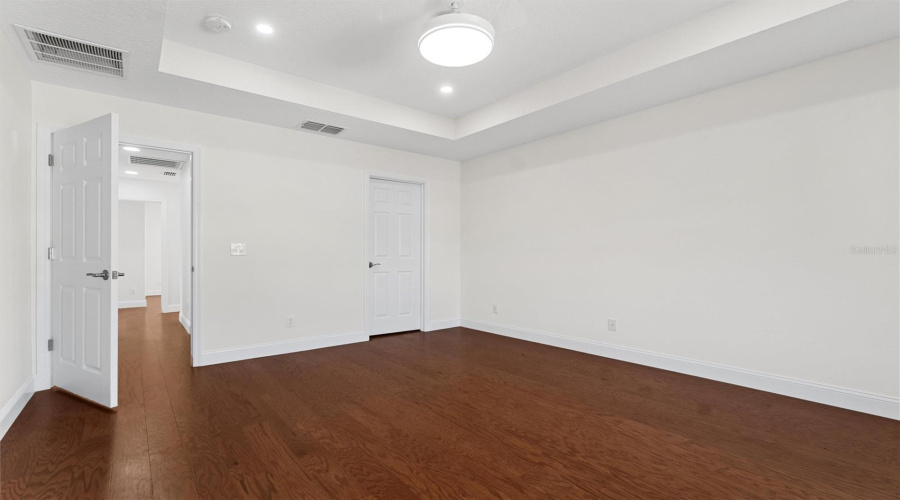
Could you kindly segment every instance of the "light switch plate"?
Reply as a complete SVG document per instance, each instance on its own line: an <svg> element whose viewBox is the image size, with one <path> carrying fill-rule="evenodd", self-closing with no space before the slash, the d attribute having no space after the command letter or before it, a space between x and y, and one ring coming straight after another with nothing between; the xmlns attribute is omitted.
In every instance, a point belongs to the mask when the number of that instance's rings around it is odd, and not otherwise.
<svg viewBox="0 0 900 500"><path fill-rule="evenodd" d="M246 243L231 243L231 256L246 256L247 252Z"/></svg>

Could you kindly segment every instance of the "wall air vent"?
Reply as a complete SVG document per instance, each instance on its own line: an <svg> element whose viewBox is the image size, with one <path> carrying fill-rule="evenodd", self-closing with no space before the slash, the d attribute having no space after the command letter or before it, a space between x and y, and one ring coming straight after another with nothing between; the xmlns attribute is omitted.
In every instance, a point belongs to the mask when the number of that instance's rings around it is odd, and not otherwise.
<svg viewBox="0 0 900 500"><path fill-rule="evenodd" d="M339 134L345 130L344 128L330 125L323 124L318 122L310 121L303 121L299 126L300 129L313 131L327 134L331 135L335 135Z"/></svg>
<svg viewBox="0 0 900 500"><path fill-rule="evenodd" d="M135 165L140 165L176 169L180 169L183 162L165 159L137 156L133 155L129 157L129 163Z"/></svg>
<svg viewBox="0 0 900 500"><path fill-rule="evenodd" d="M161 174L165 176L170 176L170 177L178 175L176 174L178 173L171 171L165 171Z"/></svg>
<svg viewBox="0 0 900 500"><path fill-rule="evenodd" d="M34 60L47 63L64 66L94 73L123 78L125 77L125 69L128 52L118 49L34 29L23 26L16 25L17 30L25 45L26 50Z"/></svg>

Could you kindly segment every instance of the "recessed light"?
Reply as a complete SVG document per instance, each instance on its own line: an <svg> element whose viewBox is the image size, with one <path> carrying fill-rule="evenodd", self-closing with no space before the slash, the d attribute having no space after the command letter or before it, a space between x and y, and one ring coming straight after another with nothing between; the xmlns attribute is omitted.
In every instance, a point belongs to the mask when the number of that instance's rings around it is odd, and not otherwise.
<svg viewBox="0 0 900 500"><path fill-rule="evenodd" d="M126 151L133 152L140 152L141 150L139 148L131 146L124 146L122 149Z"/></svg>
<svg viewBox="0 0 900 500"><path fill-rule="evenodd" d="M274 30L272 26L264 23L260 23L262 24L257 24L256 27L257 31L263 34L271 34L275 31Z"/></svg>
<svg viewBox="0 0 900 500"><path fill-rule="evenodd" d="M137 175L140 174L136 171L129 171L131 170L123 172L126 174L133 175Z"/></svg>
<svg viewBox="0 0 900 500"><path fill-rule="evenodd" d="M440 88L440 92L444 94L448 94L452 93L454 89L452 88L454 87L446 85L441 87Z"/></svg>

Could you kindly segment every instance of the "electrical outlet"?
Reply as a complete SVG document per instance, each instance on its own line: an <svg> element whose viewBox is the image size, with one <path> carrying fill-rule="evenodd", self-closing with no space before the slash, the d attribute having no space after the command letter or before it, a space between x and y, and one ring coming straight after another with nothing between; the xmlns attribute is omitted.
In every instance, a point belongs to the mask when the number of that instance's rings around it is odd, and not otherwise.
<svg viewBox="0 0 900 500"><path fill-rule="evenodd" d="M493 304L492 307L492 312L495 314L499 314L499 307L497 304Z"/></svg>
<svg viewBox="0 0 900 500"><path fill-rule="evenodd" d="M287 328L294 327L295 325L295 317L293 316L286 316L285 324Z"/></svg>
<svg viewBox="0 0 900 500"><path fill-rule="evenodd" d="M607 324L608 331L612 331L613 332L617 331L617 320L615 319L608 319L608 326Z"/></svg>
<svg viewBox="0 0 900 500"><path fill-rule="evenodd" d="M130 290L130 294L133 295L137 294L136 293L136 288L131 288Z"/></svg>

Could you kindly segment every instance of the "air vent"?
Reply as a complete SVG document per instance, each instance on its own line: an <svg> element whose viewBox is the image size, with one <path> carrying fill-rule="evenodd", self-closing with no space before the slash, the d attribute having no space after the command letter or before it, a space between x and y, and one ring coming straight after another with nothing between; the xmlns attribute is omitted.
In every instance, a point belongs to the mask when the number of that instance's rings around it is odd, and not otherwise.
<svg viewBox="0 0 900 500"><path fill-rule="evenodd" d="M300 129L314 131L323 133L331 135L336 135L344 131L344 128L330 125L323 124L318 122L310 121L303 121L299 126Z"/></svg>
<svg viewBox="0 0 900 500"><path fill-rule="evenodd" d="M168 171L164 171L162 174L162 175L167 176L176 176L177 174L176 172Z"/></svg>
<svg viewBox="0 0 900 500"><path fill-rule="evenodd" d="M179 169L182 165L182 161L178 161L132 155L129 159L129 163L136 165L152 166L175 169Z"/></svg>
<svg viewBox="0 0 900 500"><path fill-rule="evenodd" d="M344 131L344 128L329 125L320 130L320 132L333 135L336 135Z"/></svg>
<svg viewBox="0 0 900 500"><path fill-rule="evenodd" d="M15 25L25 45L26 49L34 60L47 63L65 66L94 73L123 78L125 77L125 66L127 51L112 48L22 26Z"/></svg>

